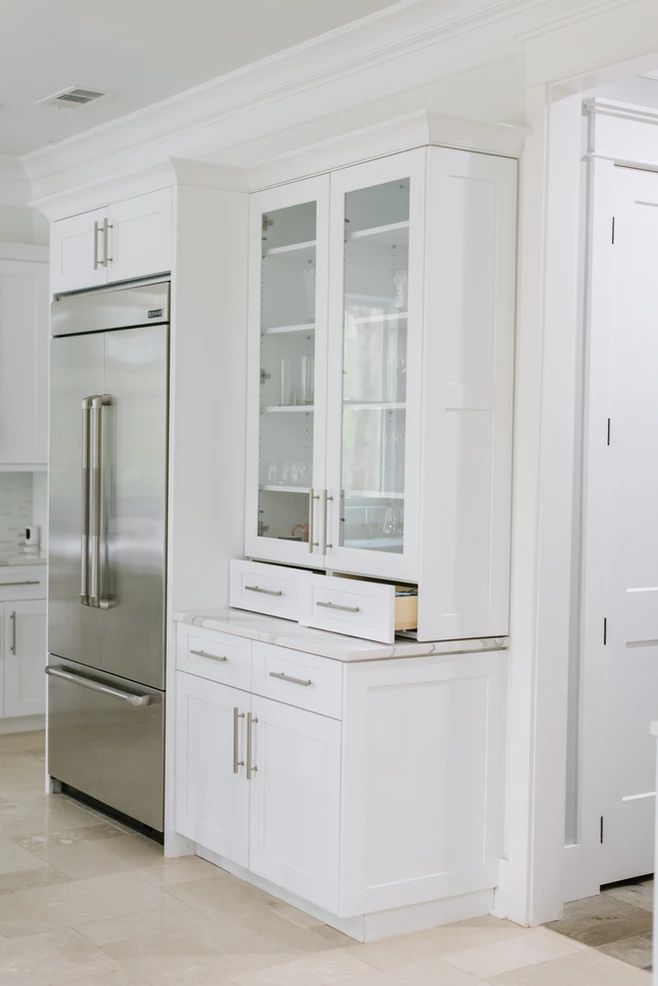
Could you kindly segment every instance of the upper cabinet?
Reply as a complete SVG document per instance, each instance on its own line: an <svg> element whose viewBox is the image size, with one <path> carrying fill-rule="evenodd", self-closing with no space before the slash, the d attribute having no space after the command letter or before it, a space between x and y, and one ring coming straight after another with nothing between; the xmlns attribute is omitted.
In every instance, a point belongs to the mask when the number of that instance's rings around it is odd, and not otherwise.
<svg viewBox="0 0 658 986"><path fill-rule="evenodd" d="M245 550L247 557L420 584L428 603L424 618L435 639L467 633L476 608L480 635L495 625L494 636L506 631L511 471L511 427L514 301L516 161L494 156L427 146L252 195L251 236L247 503Z"/></svg>
<svg viewBox="0 0 658 986"><path fill-rule="evenodd" d="M44 465L47 460L47 392L48 370L48 265L45 259L8 259L13 251L7 248L0 259L0 466L23 466ZM47 254L45 248L28 248L17 244L16 257L24 256L28 250Z"/></svg>
<svg viewBox="0 0 658 986"><path fill-rule="evenodd" d="M165 188L93 211L54 222L52 226L51 255L51 293L72 291L166 272L171 269L172 214L170 189Z"/></svg>

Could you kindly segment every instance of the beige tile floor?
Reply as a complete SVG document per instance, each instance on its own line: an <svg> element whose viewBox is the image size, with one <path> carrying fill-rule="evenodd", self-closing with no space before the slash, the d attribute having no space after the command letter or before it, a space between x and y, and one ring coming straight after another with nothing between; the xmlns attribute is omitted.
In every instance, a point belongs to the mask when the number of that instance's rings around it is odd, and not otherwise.
<svg viewBox="0 0 658 986"><path fill-rule="evenodd" d="M330 986L479 986L650 986L650 974L547 929L527 929L489 917L362 946L294 909L245 884L198 858L164 860L158 846L60 795L43 795L43 738L41 734L0 735L0 986L189 986Z"/></svg>

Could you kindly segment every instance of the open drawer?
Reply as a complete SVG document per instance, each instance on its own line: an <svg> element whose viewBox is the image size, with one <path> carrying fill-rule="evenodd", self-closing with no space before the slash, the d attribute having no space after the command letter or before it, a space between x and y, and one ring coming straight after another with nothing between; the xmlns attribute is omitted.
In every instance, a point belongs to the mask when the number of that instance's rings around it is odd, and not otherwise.
<svg viewBox="0 0 658 986"><path fill-rule="evenodd" d="M313 575L310 579L304 594L305 602L298 622L308 626L387 643L393 643L396 631L411 630L417 627L417 595L407 587L397 587L393 585L342 577Z"/></svg>

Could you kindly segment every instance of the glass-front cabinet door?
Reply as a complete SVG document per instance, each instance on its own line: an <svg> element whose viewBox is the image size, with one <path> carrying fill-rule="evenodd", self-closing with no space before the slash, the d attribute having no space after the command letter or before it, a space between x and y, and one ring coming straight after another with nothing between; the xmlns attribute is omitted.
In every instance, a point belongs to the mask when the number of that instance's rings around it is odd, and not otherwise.
<svg viewBox="0 0 658 986"><path fill-rule="evenodd" d="M327 480L326 567L412 582L417 578L418 485L420 432L420 348L423 295L424 191L425 151L421 149L335 173L332 177L327 453Z"/></svg>
<svg viewBox="0 0 658 986"><path fill-rule="evenodd" d="M251 203L251 240L247 505L246 554L271 560L310 565L321 564L322 544L315 534L320 517L320 492L324 487L329 180L328 176L253 195Z"/></svg>

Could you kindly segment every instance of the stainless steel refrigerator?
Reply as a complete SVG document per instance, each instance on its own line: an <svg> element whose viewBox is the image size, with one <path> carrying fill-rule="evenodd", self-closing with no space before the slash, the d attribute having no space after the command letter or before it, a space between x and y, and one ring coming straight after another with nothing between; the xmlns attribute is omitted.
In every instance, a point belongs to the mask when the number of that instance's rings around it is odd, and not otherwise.
<svg viewBox="0 0 658 986"><path fill-rule="evenodd" d="M168 280L58 296L52 305L50 401L48 648L48 770L53 779L156 830L163 830L163 802L168 389L169 285Z"/></svg>

